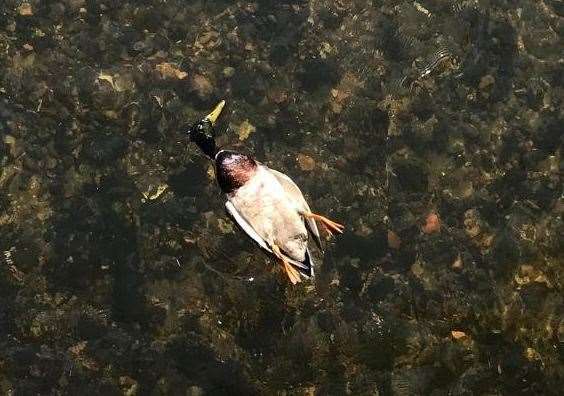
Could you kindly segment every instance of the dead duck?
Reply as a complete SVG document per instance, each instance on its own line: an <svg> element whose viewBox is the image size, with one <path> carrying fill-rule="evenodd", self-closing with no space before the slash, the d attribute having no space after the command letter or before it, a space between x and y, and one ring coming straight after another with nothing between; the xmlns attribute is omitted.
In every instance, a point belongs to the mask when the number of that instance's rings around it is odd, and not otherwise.
<svg viewBox="0 0 564 396"><path fill-rule="evenodd" d="M190 140L197 144L204 154L215 162L215 170L216 178L221 189L226 195L227 201L225 207L228 214L232 219L260 248L279 261L292 284L300 283L302 277L309 278L314 275L314 265L308 245L310 233L318 247L322 250L320 236L316 221L320 222L331 235L343 233L344 226L312 211L299 188L290 177L263 164L248 155L218 148L215 141L214 126L226 102L222 100L211 113L187 129Z"/></svg>

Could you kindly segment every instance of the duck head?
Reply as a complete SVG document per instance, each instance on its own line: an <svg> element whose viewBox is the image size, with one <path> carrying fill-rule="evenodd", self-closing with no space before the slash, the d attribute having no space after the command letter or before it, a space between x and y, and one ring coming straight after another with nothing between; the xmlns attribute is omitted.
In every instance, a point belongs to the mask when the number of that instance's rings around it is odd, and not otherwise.
<svg viewBox="0 0 564 396"><path fill-rule="evenodd" d="M187 133L191 141L197 144L204 154L205 154L210 158L214 160L218 152L215 140L215 133L214 126L225 104L223 99L214 109L213 111L201 120L189 127Z"/></svg>
<svg viewBox="0 0 564 396"><path fill-rule="evenodd" d="M232 193L251 179L257 168L257 162L250 156L233 151L227 150L220 150L217 146L215 140L215 132L214 127L219 116L222 110L225 105L225 101L221 101L210 114L194 124L188 129L188 133L190 140L197 144L204 154L215 162L215 172L218 183L223 192L227 194Z"/></svg>

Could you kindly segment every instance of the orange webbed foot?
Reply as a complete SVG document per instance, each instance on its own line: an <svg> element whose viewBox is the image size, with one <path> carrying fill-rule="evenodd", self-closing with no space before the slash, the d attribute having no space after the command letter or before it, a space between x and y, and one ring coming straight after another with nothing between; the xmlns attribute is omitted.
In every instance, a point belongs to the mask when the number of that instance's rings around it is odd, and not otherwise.
<svg viewBox="0 0 564 396"><path fill-rule="evenodd" d="M321 223L329 234L332 235L338 234L342 234L344 230L344 225L333 221L329 219L324 216L310 212L302 214L307 217L312 218L321 222Z"/></svg>
<svg viewBox="0 0 564 396"><path fill-rule="evenodd" d="M273 245L272 249L274 253L281 262L284 269L291 283L294 285L301 282L301 278L299 273L285 258L278 247L279 246Z"/></svg>
<svg viewBox="0 0 564 396"><path fill-rule="evenodd" d="M291 283L294 285L301 282L301 278L298 271L290 264L286 261L284 261L283 264L285 270Z"/></svg>

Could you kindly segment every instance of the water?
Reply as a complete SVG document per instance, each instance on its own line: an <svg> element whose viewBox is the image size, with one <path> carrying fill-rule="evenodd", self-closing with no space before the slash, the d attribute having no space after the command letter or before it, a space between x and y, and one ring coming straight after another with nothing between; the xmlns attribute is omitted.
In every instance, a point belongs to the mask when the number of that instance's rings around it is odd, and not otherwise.
<svg viewBox="0 0 564 396"><path fill-rule="evenodd" d="M192 1L8 1L0 6L0 287L0 394L211 395L219 394L382 395L559 394L564 385L563 224L562 217L563 33L564 9L560 1L313 1L244 3ZM181 127L202 117L221 99L228 101L218 129L220 144L251 153L268 165L289 174L302 189L314 210L347 225L346 234L326 241L325 255L315 252L316 279L292 288L275 264L246 240L223 212L223 201L206 158L188 141Z"/></svg>

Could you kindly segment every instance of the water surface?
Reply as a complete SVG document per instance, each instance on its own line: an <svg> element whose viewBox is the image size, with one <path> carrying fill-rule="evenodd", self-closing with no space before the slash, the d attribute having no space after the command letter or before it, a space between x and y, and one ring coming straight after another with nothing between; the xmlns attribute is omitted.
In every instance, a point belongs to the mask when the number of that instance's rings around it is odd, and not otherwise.
<svg viewBox="0 0 564 396"><path fill-rule="evenodd" d="M562 164L564 8L559 0L395 1L169 1L5 0L0 10L0 393L11 395L178 395L260 394L301 395L454 395L559 394L564 385ZM288 174L300 185L313 209L347 225L346 234L326 241L326 254L315 252L317 278L293 288L275 263L256 249L227 218L209 161L186 139L182 126L203 116L222 98L228 103L218 128L219 144L250 153L268 165Z"/></svg>

